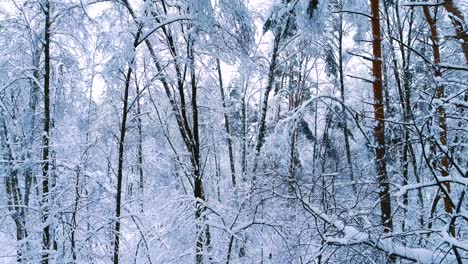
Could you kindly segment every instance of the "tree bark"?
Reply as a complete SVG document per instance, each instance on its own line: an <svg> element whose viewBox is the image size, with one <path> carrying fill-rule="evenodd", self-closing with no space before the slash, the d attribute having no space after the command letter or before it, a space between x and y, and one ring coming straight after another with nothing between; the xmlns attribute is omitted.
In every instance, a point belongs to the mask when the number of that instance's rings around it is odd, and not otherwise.
<svg viewBox="0 0 468 264"><path fill-rule="evenodd" d="M229 159L230 161L231 179L233 187L237 186L236 185L236 181L235 164L233 149L232 138L229 121L227 114L227 110L226 106L224 90L222 75L220 62L218 58L217 61L217 68L219 83L220 92L222 103L223 108L224 124L227 137L228 149Z"/></svg>
<svg viewBox="0 0 468 264"><path fill-rule="evenodd" d="M209 227L197 222L203 222L205 217L203 214L205 211L205 204L204 206L205 197L201 172L200 151L199 128L199 120L197 98L197 92L198 88L196 82L194 48L194 41L190 36L188 45L190 66L191 94L192 116L193 123L192 128L193 130L192 163L194 174L194 194L196 202L196 208L195 215L197 236L196 247L196 264L202 264L204 258L203 254L205 244L209 247L210 238L209 237Z"/></svg>
<svg viewBox="0 0 468 264"><path fill-rule="evenodd" d="M81 167L77 166L76 171L76 177L74 189L75 193L75 197L73 207L71 218L71 228L70 239L72 255L73 260L75 264L77 259L76 238L76 231L78 226L77 224L77 220L78 208L80 200L80 192L79 188L80 178L80 168Z"/></svg>
<svg viewBox="0 0 468 264"><path fill-rule="evenodd" d="M345 102L345 90L344 79L343 54L343 21L342 14L339 14L338 51L338 63L339 73L340 91L340 95L342 103L341 108L341 112L343 120L343 132L345 143L345 150L349 173L350 179L353 183L352 182L352 186L354 193L357 193L353 169L352 159L349 140L349 134L347 120L347 116Z"/></svg>
<svg viewBox="0 0 468 264"><path fill-rule="evenodd" d="M19 264L22 260L23 247L20 245L24 242L21 241L25 238L25 224L23 216L23 211L22 207L21 194L18 183L18 171L17 167L12 164L16 160L13 151L11 144L8 142L15 141L8 135L6 123L3 120L2 124L2 128L1 132L3 132L1 137L2 141L1 143L5 146L6 150L5 156L7 161L8 160L12 162L8 165L9 169L5 177L5 190L7 198L7 208L10 213L15 224L16 229L17 251L17 255L16 259Z"/></svg>
<svg viewBox="0 0 468 264"><path fill-rule="evenodd" d="M42 141L43 141L42 150L42 207L43 205L42 216L43 231L42 238L42 264L49 264L50 234L49 211L49 171L50 163L49 159L50 121L50 43L50 4L47 0L44 7L45 17L44 42L44 65L45 69L44 82L44 121Z"/></svg>
<svg viewBox="0 0 468 264"><path fill-rule="evenodd" d="M247 178L247 172L248 168L247 159L247 119L248 111L247 113L246 91L246 85L244 84L245 80L243 75L242 80L242 92L241 113L242 145L241 170L242 168L241 179L244 183L245 182Z"/></svg>
<svg viewBox="0 0 468 264"><path fill-rule="evenodd" d="M392 233L393 227L391 201L386 164L386 153L385 130L385 113L383 103L382 67L382 56L380 19L379 0L371 0L372 32L373 39L372 44L373 51L372 70L374 79L373 82L373 86L374 104L373 102L375 125L374 130L374 134L377 145L375 149L376 161L376 170L378 175L380 204L381 210L381 223L384 228L384 233Z"/></svg>
<svg viewBox="0 0 468 264"><path fill-rule="evenodd" d="M269 69L268 74L267 85L262 98L262 102L260 111L260 117L258 131L255 148L255 157L253 167L253 173L252 180L254 184L256 180L255 173L257 169L258 163L258 158L260 154L261 149L263 145L266 133L266 118L268 106L268 101L269 95L273 87L278 55L279 49L279 43L281 38L281 34L277 34L274 38L273 43L273 49Z"/></svg>
<svg viewBox="0 0 468 264"><path fill-rule="evenodd" d="M425 19L429 26L432 40L432 48L434 64L434 76L436 79L437 84L435 96L436 99L443 99L445 91L444 85L440 83L440 79L442 76L439 66L441 61L439 37L436 20L432 16L428 6L423 6L423 11ZM438 124L440 129L439 138L440 143L443 147L447 147L447 128L445 107L442 105L438 105L437 108ZM439 164L434 161L433 165L436 170L440 172L442 177L449 177L449 169L450 163L448 158L444 153ZM451 215L453 208L450 198L444 195L444 208L446 213ZM444 182L443 185L446 190L448 196L451 192L451 187L449 182ZM453 237L455 235L455 231L454 227L450 227L450 232ZM433 151L436 153L437 147L433 146Z"/></svg>
<svg viewBox="0 0 468 264"><path fill-rule="evenodd" d="M136 98L136 113L137 117L136 119L137 123L138 137L138 142L137 151L139 182L139 190L140 210L142 214L144 211L144 205L143 201L144 197L144 180L143 157L143 127L141 115L141 111L140 92L139 85L136 81L135 83L137 100Z"/></svg>
<svg viewBox="0 0 468 264"><path fill-rule="evenodd" d="M129 109L128 103L129 99L129 90L131 78L132 73L135 61L137 43L138 43L142 28L142 26L140 23L135 39L133 46L133 57L129 64L126 76L125 82L123 103L121 124L119 142L118 159L117 182L116 206L115 211L114 247L113 258L113 263L118 264L119 262L120 231L121 223L120 224L121 208L122 187L123 175L123 171L124 153L127 120Z"/></svg>
<svg viewBox="0 0 468 264"><path fill-rule="evenodd" d="M449 14L449 16L455 29L456 37L459 41L465 58L466 63L468 64L468 29L466 26L465 19L462 12L459 7L454 4L453 0L444 0L443 5L446 10Z"/></svg>

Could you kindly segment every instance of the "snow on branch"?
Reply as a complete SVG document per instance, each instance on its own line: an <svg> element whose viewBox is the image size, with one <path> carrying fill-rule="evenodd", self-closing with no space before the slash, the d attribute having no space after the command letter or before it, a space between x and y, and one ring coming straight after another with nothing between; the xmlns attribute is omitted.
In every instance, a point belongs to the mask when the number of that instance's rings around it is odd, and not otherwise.
<svg viewBox="0 0 468 264"><path fill-rule="evenodd" d="M439 67L446 69L453 70L457 70L468 71L468 67L466 66L459 65L453 64L442 63L438 65L441 66Z"/></svg>
<svg viewBox="0 0 468 264"><path fill-rule="evenodd" d="M151 36L151 35L159 29L165 26L178 21L185 20L192 20L192 16L185 15L181 15L179 16L175 16L171 18L169 18L162 22L157 24L156 26L147 33L137 42L136 46L138 46Z"/></svg>
<svg viewBox="0 0 468 264"><path fill-rule="evenodd" d="M394 241L391 236L377 238L377 239L372 238L370 234L359 230L355 227L346 224L335 216L331 216L323 212L317 208L308 204L305 200L301 199L300 200L306 210L320 219L336 228L339 232L345 235L341 238L329 237L326 238L327 242L334 244L344 245L359 244L367 245L378 249L388 254L395 255L401 258L420 263L435 263L437 253L429 249L423 248L414 248L403 245ZM444 260L447 263L451 263L456 261L456 257L448 253ZM461 244L458 240L457 242Z"/></svg>

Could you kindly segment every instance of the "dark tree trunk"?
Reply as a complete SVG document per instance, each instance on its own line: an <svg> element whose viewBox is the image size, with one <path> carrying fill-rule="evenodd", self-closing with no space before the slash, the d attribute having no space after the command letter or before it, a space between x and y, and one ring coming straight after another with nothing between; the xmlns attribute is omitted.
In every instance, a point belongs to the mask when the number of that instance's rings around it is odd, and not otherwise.
<svg viewBox="0 0 468 264"><path fill-rule="evenodd" d="M224 90L222 75L220 62L218 58L217 61L217 68L219 83L220 93L222 101L223 110L224 122L225 129L227 137L228 149L229 159L230 161L231 179L233 187L237 186L236 185L236 180L235 165L234 154L233 149L232 138L229 121L227 113Z"/></svg>
<svg viewBox="0 0 468 264"><path fill-rule="evenodd" d="M72 214L71 219L71 228L70 239L72 255L73 260L75 264L77 259L76 238L76 230L78 226L77 223L77 217L78 209L80 198L79 184L80 182L80 169L78 166L76 169L75 192L75 197Z"/></svg>
<svg viewBox="0 0 468 264"><path fill-rule="evenodd" d="M7 199L7 207L10 213L15 224L16 229L17 251L17 263L21 262L23 258L22 259L23 248L25 248L21 246L26 233L25 224L23 216L23 211L22 207L21 194L18 183L18 168L11 163L7 166L9 166L9 170L5 178L5 188ZM1 137L2 141L1 143L5 145L6 149L6 160L14 161L15 159L13 152L12 147L9 142L11 142L12 138L8 135L7 128L5 122L2 122L2 133Z"/></svg>
<svg viewBox="0 0 468 264"><path fill-rule="evenodd" d="M44 82L44 118L42 155L42 207L43 205L42 216L43 229L42 240L42 248L43 252L42 257L42 263L45 264L49 263L50 235L49 210L49 173L50 163L49 159L50 121L51 121L50 114L50 36L50 6L49 1L46 1L44 8L45 16L44 45L44 65L45 69Z"/></svg>
<svg viewBox="0 0 468 264"><path fill-rule="evenodd" d="M246 96L246 92L242 86L243 92L242 92L241 113L241 119L242 125L241 123L242 141L241 165L242 169L241 179L244 183L245 182L247 177L247 126L247 115ZM242 85L244 86L244 82Z"/></svg>
<svg viewBox="0 0 468 264"><path fill-rule="evenodd" d="M144 205L143 201L144 197L144 180L143 157L143 127L141 115L140 89L138 83L136 83L136 94L137 98L136 103L137 126L138 134L138 144L137 148L138 148L137 152L139 181L139 194L140 206L140 210L143 214L144 209Z"/></svg>
<svg viewBox="0 0 468 264"><path fill-rule="evenodd" d="M344 71L343 62L343 21L342 14L339 14L339 19L338 46L338 62L339 74L340 90L340 94L342 105L341 113L343 120L343 132L345 143L345 151L348 168L350 179L353 183L352 184L353 190L356 194L356 187L355 183L351 152L350 148L349 137L349 133L347 121L347 117L345 99Z"/></svg>
<svg viewBox="0 0 468 264"><path fill-rule="evenodd" d="M117 183L116 205L115 212L114 246L113 259L113 264L118 264L119 262L120 231L121 224L120 220L121 212L122 184L123 178L123 170L125 139L127 127L126 128L129 109L128 100L129 102L129 90L132 72L134 66L136 53L136 49L139 39L141 33L142 25L139 25L138 31L136 35L135 40L133 47L133 58L129 64L126 76L125 82L122 115L119 143L118 158Z"/></svg>
<svg viewBox="0 0 468 264"><path fill-rule="evenodd" d="M201 172L200 151L199 128L199 121L197 97L197 91L198 89L196 81L195 69L194 44L194 40L189 39L189 56L190 64L191 94L192 116L193 123L192 127L193 131L192 159L193 159L192 163L194 174L194 194L196 201L196 205L195 218L197 222L203 222L205 217L203 214L205 211L205 204L204 206L205 197ZM202 264L204 258L203 253L205 245L209 248L209 228L203 224L197 223L196 232L197 230L196 253L196 264Z"/></svg>
<svg viewBox="0 0 468 264"><path fill-rule="evenodd" d="M115 226L114 251L113 264L119 264L119 254L120 234L120 230L121 200L122 192L123 170L124 148L125 142L126 126L128 111L128 92L132 69L132 65L129 66L126 77L124 96L124 103L122 113L123 113L122 117L120 133L119 144L118 156L119 156L118 160L117 183L116 205L115 214Z"/></svg>
<svg viewBox="0 0 468 264"><path fill-rule="evenodd" d="M266 118L268 107L268 103L269 95L273 87L274 82L275 78L275 70L276 68L279 49L279 44L281 37L279 33L278 35L274 37L273 44L273 48L268 74L267 85L262 98L260 117L258 131L255 148L255 157L253 167L253 173L252 180L254 184L256 180L255 173L257 169L258 163L258 158L260 154L261 149L263 145L266 134Z"/></svg>

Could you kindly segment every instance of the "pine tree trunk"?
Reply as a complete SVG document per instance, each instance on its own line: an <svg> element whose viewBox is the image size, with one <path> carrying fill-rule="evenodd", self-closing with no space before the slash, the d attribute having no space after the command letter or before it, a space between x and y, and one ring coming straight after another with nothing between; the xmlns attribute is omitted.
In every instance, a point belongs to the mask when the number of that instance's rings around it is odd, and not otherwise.
<svg viewBox="0 0 468 264"><path fill-rule="evenodd" d="M465 19L462 12L459 7L454 4L453 0L444 0L443 5L449 14L449 16L455 29L456 37L458 39L465 58L466 63L468 64L468 29L465 22Z"/></svg>
<svg viewBox="0 0 468 264"><path fill-rule="evenodd" d="M424 16L430 28L432 43L432 49L435 68L434 75L437 81L437 85L436 89L435 98L440 99L444 97L445 89L443 85L438 81L442 76L439 66L441 61L439 37L436 20L432 16L428 6L423 6L423 10ZM447 147L447 128L445 107L442 105L437 106L438 123L440 131L439 134L439 141L443 148ZM440 172L442 177L449 177L449 169L450 163L447 155L443 154L439 166L436 161L433 164L434 168ZM443 184L448 195L444 195L444 208L446 213L451 214L453 210L453 207L450 198L446 196L451 194L451 187L449 182L444 182ZM450 232L453 237L455 234L454 227L450 227ZM433 145L433 151L437 152L437 147Z"/></svg>
<svg viewBox="0 0 468 264"><path fill-rule="evenodd" d="M375 121L374 134L377 146L375 150L376 160L376 169L378 176L381 213L381 223L384 228L384 233L392 233L393 227L391 201L386 164L386 153L385 130L385 115L383 101L382 68L382 56L380 19L379 0L371 0L372 32L373 39L372 41L373 51L372 70L374 79L373 82L373 88L374 102L373 106L374 110L374 117Z"/></svg>

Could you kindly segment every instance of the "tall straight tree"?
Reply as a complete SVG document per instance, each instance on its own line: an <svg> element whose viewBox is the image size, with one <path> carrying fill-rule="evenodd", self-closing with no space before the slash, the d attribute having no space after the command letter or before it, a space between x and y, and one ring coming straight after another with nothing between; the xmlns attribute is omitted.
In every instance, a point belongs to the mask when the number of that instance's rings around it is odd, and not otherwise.
<svg viewBox="0 0 468 264"><path fill-rule="evenodd" d="M43 253L42 256L42 264L49 264L50 234L49 209L49 176L50 162L49 158L50 136L50 124L51 120L50 113L50 88L51 68L50 61L51 63L50 54L50 28L51 24L50 19L50 4L48 0L46 0L42 7L45 14L44 41L44 65L45 69L43 90L44 88L44 115L43 134L42 138L43 142L42 151L42 207L43 205L42 214L43 233L42 244Z"/></svg>
<svg viewBox="0 0 468 264"><path fill-rule="evenodd" d="M423 6L423 11L425 19L429 27L431 35L431 43L434 66L434 74L437 84L435 95L436 99L443 99L445 96L445 86L441 83L442 73L440 67L441 60L440 45L440 39L437 25L436 18L432 16L429 6ZM444 149L447 147L447 117L446 110L443 104L437 106L437 120L440 132L438 140ZM439 171L442 177L449 177L449 171L450 161L446 154L442 154L439 166L434 160L433 164L434 168ZM444 194L444 208L446 213L451 214L453 210L453 205L449 196L451 191L451 187L449 182L445 182L444 185L445 190L442 190ZM450 233L454 236L455 232L453 225L450 229ZM437 146L432 146L434 152L437 152Z"/></svg>
<svg viewBox="0 0 468 264"><path fill-rule="evenodd" d="M376 143L375 151L376 161L376 169L378 177L380 205L381 209L381 223L384 228L384 233L390 233L393 229L393 225L390 193L389 182L387 173L386 154L385 129L385 115L383 95L382 68L382 45L380 19L380 13L379 0L370 0L371 11L372 41L373 59L372 57L373 88L374 104L373 102L375 124L374 127L374 135Z"/></svg>
<svg viewBox="0 0 468 264"><path fill-rule="evenodd" d="M119 264L119 248L120 244L121 222L120 216L121 218L122 195L123 169L125 146L125 140L127 128L127 122L128 114L130 110L129 101L129 92L132 73L134 69L135 63L136 50L139 41L142 28L142 24L139 24L137 34L136 34L132 49L132 57L128 65L127 72L125 76L124 92L120 133L119 140L118 159L117 182L116 204L115 211L114 243L113 260L114 264Z"/></svg>
<svg viewBox="0 0 468 264"><path fill-rule="evenodd" d="M219 59L216 60L217 74L218 72L219 85L221 100L223 108L224 125L227 137L228 151L230 164L231 176L231 180L233 187L236 187L236 181L235 162L234 157L232 137L230 125L228 116L227 111L224 90L223 80L221 66Z"/></svg>

